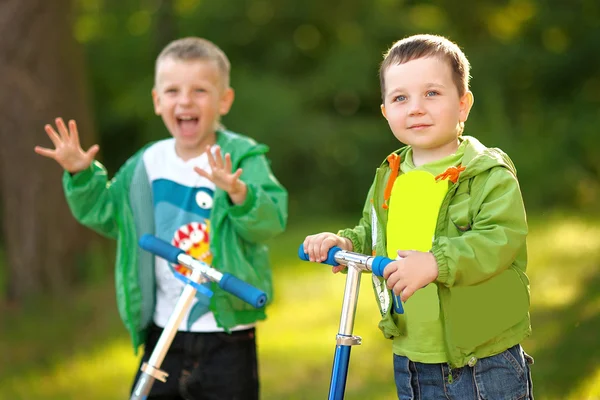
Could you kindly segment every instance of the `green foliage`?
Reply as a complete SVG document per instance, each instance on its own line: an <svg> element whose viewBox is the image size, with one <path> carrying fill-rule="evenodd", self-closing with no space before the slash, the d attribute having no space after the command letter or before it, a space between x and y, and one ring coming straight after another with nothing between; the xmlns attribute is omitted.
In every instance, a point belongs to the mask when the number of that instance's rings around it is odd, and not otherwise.
<svg viewBox="0 0 600 400"><path fill-rule="evenodd" d="M396 40L413 33L438 33L457 41L471 60L475 103L465 132L481 139L486 145L502 147L515 160L528 207L592 207L600 197L597 128L600 124L600 56L595 41L600 35L600 5L594 0L553 1L549 0L472 1L454 0L421 1L349 0L342 5L320 1L226 0L216 2L195 0L133 2L125 1L78 0L74 34L85 47L97 123L101 135L102 157L112 173L143 143L169 135L153 112L150 98L155 58L163 45L175 38L190 35L204 36L222 47L232 62L232 84L237 93L236 103L224 122L230 129L249 135L270 146L274 172L291 192L291 213L358 211L377 165L399 145L379 112L378 66L383 52Z"/></svg>
<svg viewBox="0 0 600 400"><path fill-rule="evenodd" d="M0 247L0 298L2 298L5 294L7 281L6 283L6 278L8 267L7 269L6 263L5 252L3 247Z"/></svg>

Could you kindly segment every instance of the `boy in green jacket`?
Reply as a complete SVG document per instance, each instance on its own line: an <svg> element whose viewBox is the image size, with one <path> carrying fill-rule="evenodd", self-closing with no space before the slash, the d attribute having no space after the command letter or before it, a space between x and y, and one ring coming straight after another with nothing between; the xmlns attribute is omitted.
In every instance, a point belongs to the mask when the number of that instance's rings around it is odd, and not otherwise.
<svg viewBox="0 0 600 400"><path fill-rule="evenodd" d="M526 216L514 165L506 154L499 149L487 148L474 138L461 135L474 100L468 86L470 64L458 46L445 38L431 35L416 35L397 41L386 54L380 68L382 99L381 110L396 138L407 146L391 154L379 167L368 195L361 219L355 228L341 230L336 234L327 232L309 236L304 240L304 249L311 261L324 261L331 246L359 253L381 255L394 259L384 270L384 280L373 275L373 283L382 318L379 325L385 337L393 339L395 381L399 399L533 399L529 364L533 361L521 348L520 342L531 333L529 314L529 282L525 272L527 260L526 237L528 231ZM404 314L395 313L392 306L392 292L404 302Z"/></svg>
<svg viewBox="0 0 600 400"><path fill-rule="evenodd" d="M225 130L220 124L220 117L228 113L235 95L229 84L230 64L225 54L215 44L203 39L191 37L174 41L164 48L156 62L155 85L152 92L155 113L160 116L172 137L146 146L130 158L110 181L105 168L93 158L99 149L96 144L85 152L80 146L75 121L69 121L68 129L61 118L56 119L56 129L47 124L45 129L56 149L35 148L37 153L55 160L65 169L63 181L67 200L74 215L81 223L117 241L116 288L119 312L132 340L135 352L140 345L145 345L142 363L148 360L183 288L183 284L173 276L174 269L184 273L185 269L141 250L136 243L142 234L151 233L184 250L189 254L264 291L272 299L272 280L267 249L264 242L285 230L287 218L287 192L272 174L265 154L269 149L247 137ZM206 283L215 294L210 298L199 292L180 327L161 367L169 376L167 383L155 382L148 399L259 399L259 389L255 335L255 322L266 318L265 308L257 310L213 284Z"/></svg>

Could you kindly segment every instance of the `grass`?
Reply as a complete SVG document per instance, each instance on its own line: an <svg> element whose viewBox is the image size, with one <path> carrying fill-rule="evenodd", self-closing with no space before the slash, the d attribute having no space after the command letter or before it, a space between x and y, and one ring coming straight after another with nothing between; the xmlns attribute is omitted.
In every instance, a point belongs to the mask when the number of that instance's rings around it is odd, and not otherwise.
<svg viewBox="0 0 600 400"><path fill-rule="evenodd" d="M79 289L68 297L49 299L19 308L0 307L0 399L98 399L107 400L128 398L128 393L139 359L132 354L126 333L117 316L112 281L105 281ZM533 218L531 222L529 275L531 279L533 336L524 343L524 347L535 359L533 374L536 399L587 400L600 399L600 290L600 219L569 215L546 215ZM295 255L298 246L306 234L323 230L336 230L344 221L290 223L291 228L273 244L274 277L276 286L276 298L269 310L269 318L258 326L258 340L263 399L318 399L327 397L335 339L338 327L344 283L344 277L331 274L327 267L298 261ZM354 333L363 337L363 345L353 347L345 399L395 399L391 361L391 343L383 339L376 327L378 314L373 298L369 276L365 276L362 283Z"/></svg>

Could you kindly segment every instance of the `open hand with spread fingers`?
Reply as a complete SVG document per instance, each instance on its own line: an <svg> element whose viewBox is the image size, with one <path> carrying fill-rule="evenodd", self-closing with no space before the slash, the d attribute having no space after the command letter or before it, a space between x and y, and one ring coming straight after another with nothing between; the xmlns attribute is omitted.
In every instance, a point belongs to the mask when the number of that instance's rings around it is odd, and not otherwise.
<svg viewBox="0 0 600 400"><path fill-rule="evenodd" d="M56 149L45 148L37 145L33 150L38 154L53 159L65 170L73 174L84 170L90 166L99 150L99 146L96 144L92 146L85 152L81 147L75 120L69 120L68 130L62 118L55 118L57 131L49 124L45 125L45 130Z"/></svg>
<svg viewBox="0 0 600 400"><path fill-rule="evenodd" d="M223 157L219 146L216 145L214 157L211 151L211 146L207 146L206 151L209 165L211 170L207 171L195 166L194 170L200 175L213 182L219 188L227 192L233 203L239 205L245 201L247 193L247 187L245 183L239 179L243 171L240 167L234 172L232 172L232 163L230 154L228 153Z"/></svg>

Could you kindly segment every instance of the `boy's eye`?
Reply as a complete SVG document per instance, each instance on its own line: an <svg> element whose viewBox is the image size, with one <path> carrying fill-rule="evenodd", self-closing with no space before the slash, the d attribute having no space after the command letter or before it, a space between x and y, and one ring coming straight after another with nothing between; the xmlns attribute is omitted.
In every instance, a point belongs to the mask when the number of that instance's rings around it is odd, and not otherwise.
<svg viewBox="0 0 600 400"><path fill-rule="evenodd" d="M202 88L197 88L195 91L198 93L205 93L206 91L206 89Z"/></svg>
<svg viewBox="0 0 600 400"><path fill-rule="evenodd" d="M439 92L431 90L426 93L426 97L430 97L434 96L439 95Z"/></svg>
<svg viewBox="0 0 600 400"><path fill-rule="evenodd" d="M176 93L177 91L177 89L173 88L168 88L164 91L167 93Z"/></svg>
<svg viewBox="0 0 600 400"><path fill-rule="evenodd" d="M394 97L393 101L396 102L401 102L406 100L406 96L402 95L401 95Z"/></svg>

